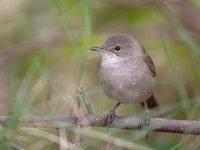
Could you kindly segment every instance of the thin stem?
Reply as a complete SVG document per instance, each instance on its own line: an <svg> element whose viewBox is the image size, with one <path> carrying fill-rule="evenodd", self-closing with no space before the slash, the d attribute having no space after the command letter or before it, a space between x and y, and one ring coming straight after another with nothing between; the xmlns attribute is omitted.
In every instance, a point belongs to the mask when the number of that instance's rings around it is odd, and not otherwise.
<svg viewBox="0 0 200 150"><path fill-rule="evenodd" d="M94 115L94 111L93 111L91 106L88 100L85 92L83 88L81 88L77 91L80 92L81 96L82 94L82 99L84 103L87 110L87 113L91 115Z"/></svg>
<svg viewBox="0 0 200 150"><path fill-rule="evenodd" d="M67 150L67 146L68 148L67 144L68 146L67 141L66 129L64 128L59 128L57 129L59 136L59 142L60 150Z"/></svg>

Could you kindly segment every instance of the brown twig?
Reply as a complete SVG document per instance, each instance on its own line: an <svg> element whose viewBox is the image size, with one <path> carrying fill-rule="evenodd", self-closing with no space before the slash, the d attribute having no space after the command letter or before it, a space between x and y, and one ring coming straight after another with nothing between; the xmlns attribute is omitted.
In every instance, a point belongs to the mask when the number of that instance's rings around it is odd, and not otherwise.
<svg viewBox="0 0 200 150"><path fill-rule="evenodd" d="M81 123L80 125L81 115L81 93L79 89L78 89L76 97L77 107L77 115L76 126L75 141L75 145L80 145L80 129Z"/></svg>
<svg viewBox="0 0 200 150"><path fill-rule="evenodd" d="M189 134L200 135L200 121L175 120L170 119L152 118L150 120L149 127L148 131L156 131L163 132L176 133ZM21 124L19 125L22 127L44 128L58 128L65 127L67 128L72 127L70 128L76 127L76 123L77 117L73 116L45 116L41 117L37 116L32 116L30 117L25 117L20 119ZM115 128L119 128L131 130L141 130L142 119L135 117L120 117L116 116L113 121L110 125L110 127ZM81 116L81 125L86 126L106 127L105 122L105 117L101 116L91 115L87 115L85 116ZM6 122L12 117L6 116L0 116L0 122L2 125L6 125Z"/></svg>

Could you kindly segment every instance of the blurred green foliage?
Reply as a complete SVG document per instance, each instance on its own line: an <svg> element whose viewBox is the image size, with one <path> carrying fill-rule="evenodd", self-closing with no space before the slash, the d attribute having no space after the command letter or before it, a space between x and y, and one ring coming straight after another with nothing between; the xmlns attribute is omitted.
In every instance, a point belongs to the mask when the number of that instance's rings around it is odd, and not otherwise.
<svg viewBox="0 0 200 150"><path fill-rule="evenodd" d="M0 80L1 84L0 88L1 110L1 116L6 114L14 116L7 122L6 126L0 125L0 149L11 149L17 146L27 149L58 149L60 145L48 139L44 139L42 135L34 136L27 132L23 131L20 127L19 119L24 116L35 115L73 115L76 111L76 104L74 99L78 87L83 87L93 108L97 114L106 114L109 110L116 102L111 100L103 93L99 84L98 70L99 56L89 51L89 47L102 44L105 38L110 35L120 33L129 33L139 40L153 59L158 73L158 81L155 93L163 111L172 108L175 104L180 107L167 113L166 118L183 119L191 119L198 120L200 103L199 98L200 82L199 39L192 36L191 30L181 19L176 10L180 6L169 2L157 1L157 3L148 3L144 1L134 3L128 0L104 0L100 1L84 0L54 0L50 1L46 0L41 1L27 0L4 0L0 2L0 68ZM109 129L108 132L103 128L90 128L94 131L105 136L110 134L111 138L120 138L122 145L127 142L138 145L142 145L149 149L199 149L198 136L163 133L151 133L148 140L145 139L145 133L142 131L128 131L120 129ZM84 149L102 149L109 147L108 149L126 149L122 146L118 146L111 144L103 139L87 135L83 132L81 135L81 143L80 147ZM143 113L142 109L137 105L124 105L120 107L117 113L124 116L139 115ZM192 9L199 11L200 6L199 2L190 0L185 4ZM74 130L67 129L68 140L73 143ZM57 136L57 131L48 129L40 129Z"/></svg>

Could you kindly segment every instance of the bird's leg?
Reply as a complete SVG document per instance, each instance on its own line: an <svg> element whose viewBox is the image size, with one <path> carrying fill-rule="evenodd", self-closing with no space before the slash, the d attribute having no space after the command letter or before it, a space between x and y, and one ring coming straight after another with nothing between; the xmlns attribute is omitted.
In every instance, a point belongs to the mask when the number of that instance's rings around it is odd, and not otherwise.
<svg viewBox="0 0 200 150"><path fill-rule="evenodd" d="M148 107L147 106L147 102L145 102L145 114L146 116L145 121L146 125L149 125L150 120L150 116Z"/></svg>
<svg viewBox="0 0 200 150"><path fill-rule="evenodd" d="M121 103L120 102L116 104L105 117L104 121L107 128L108 130L109 123L110 125L113 121L115 116L116 116L115 111Z"/></svg>
<svg viewBox="0 0 200 150"><path fill-rule="evenodd" d="M146 126L149 126L150 122L150 116L149 111L146 100L144 103L145 111L145 117L142 121L141 126L142 128ZM149 132L147 132L146 135L146 140L148 138Z"/></svg>

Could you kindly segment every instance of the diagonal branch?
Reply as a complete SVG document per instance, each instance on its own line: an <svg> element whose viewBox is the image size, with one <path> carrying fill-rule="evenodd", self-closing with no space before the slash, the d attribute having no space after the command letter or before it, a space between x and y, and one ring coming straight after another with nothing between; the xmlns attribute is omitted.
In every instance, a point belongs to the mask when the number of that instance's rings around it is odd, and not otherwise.
<svg viewBox="0 0 200 150"><path fill-rule="evenodd" d="M151 118L150 121L149 127L148 131L156 131L163 132L176 133L191 134L200 135L200 121L195 121L177 120L167 119L155 118ZM20 119L21 124L19 125L22 127L44 128L56 128L67 127L67 128L71 127L76 127L76 122L77 118L74 116L39 116L33 116L29 117L25 117ZM142 119L135 117L120 117L116 116L113 121L113 123L109 126L112 128L121 128L131 130L141 130ZM80 121L83 126L91 126L102 127L106 127L105 123L105 117L92 115L88 115L86 116L82 116ZM0 116L0 124L5 125L7 121L11 119L11 117L7 116Z"/></svg>

